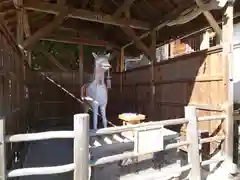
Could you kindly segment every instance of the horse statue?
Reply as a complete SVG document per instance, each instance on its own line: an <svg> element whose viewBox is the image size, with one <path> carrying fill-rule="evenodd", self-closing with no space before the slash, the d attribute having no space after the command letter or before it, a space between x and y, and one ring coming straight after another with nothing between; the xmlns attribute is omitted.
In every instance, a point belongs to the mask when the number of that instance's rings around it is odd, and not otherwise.
<svg viewBox="0 0 240 180"><path fill-rule="evenodd" d="M111 66L109 62L110 53L109 53L105 55L98 55L94 53L92 53L93 56L95 61L95 65L94 72L93 81L90 83L84 84L81 89L81 96L82 100L88 103L92 107L93 115L93 129L97 130L98 120L98 110L100 106L100 110L102 118L103 127L106 128L108 122L106 116L106 108L108 101L108 94L106 85L104 79L105 81L105 72L111 68ZM88 109L86 105L84 105L85 107L85 111L86 113Z"/></svg>

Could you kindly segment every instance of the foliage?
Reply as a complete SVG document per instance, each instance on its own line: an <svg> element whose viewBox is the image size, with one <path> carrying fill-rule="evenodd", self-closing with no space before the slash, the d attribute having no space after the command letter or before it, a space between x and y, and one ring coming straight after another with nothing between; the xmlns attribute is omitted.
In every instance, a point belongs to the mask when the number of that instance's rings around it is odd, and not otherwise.
<svg viewBox="0 0 240 180"><path fill-rule="evenodd" d="M75 44L71 44L56 42L44 41L40 41L36 46L34 51L32 53L32 65L35 69L48 70L54 71L58 68L50 62L47 58L42 52L42 50L46 51L47 52L52 56L61 64L66 68L70 70L78 70L79 68L79 54L80 52L79 45ZM93 61L92 52L103 52L106 48L102 48L90 46L84 46L83 50L84 52L84 69L89 66L88 70L92 65Z"/></svg>

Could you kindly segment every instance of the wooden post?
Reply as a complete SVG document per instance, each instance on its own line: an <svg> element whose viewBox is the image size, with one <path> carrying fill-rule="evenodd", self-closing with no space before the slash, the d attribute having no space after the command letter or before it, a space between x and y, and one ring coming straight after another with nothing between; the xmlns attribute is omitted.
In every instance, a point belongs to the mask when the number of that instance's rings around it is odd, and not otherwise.
<svg viewBox="0 0 240 180"><path fill-rule="evenodd" d="M75 166L74 173L74 180L86 180L90 179L89 163L89 114L78 114L74 115L74 162Z"/></svg>
<svg viewBox="0 0 240 180"><path fill-rule="evenodd" d="M196 107L192 106L186 106L185 109L185 118L189 120L189 122L187 126L187 131L186 135L187 141L191 142L190 143L188 149L188 161L192 166L190 173L190 180L201 180L201 167L200 163L199 144L198 130L197 123L197 116Z"/></svg>
<svg viewBox="0 0 240 180"><path fill-rule="evenodd" d="M225 163L226 161L226 168L228 168L228 173L236 173L237 167L233 163L233 145L234 147L233 140L233 107L233 86L232 71L233 49L233 2L228 1L225 7L225 9L223 18L222 34L222 42L223 50L222 54L223 68L224 93L224 99L226 107L226 111L227 117L224 124L224 130L226 138L225 140L225 144L224 151L226 158Z"/></svg>
<svg viewBox="0 0 240 180"><path fill-rule="evenodd" d="M2 118L0 120L0 179L3 180L7 180L6 175L6 160L5 145L4 137L5 135L5 120L6 119Z"/></svg>
<svg viewBox="0 0 240 180"><path fill-rule="evenodd" d="M121 48L120 64L120 74L121 72L120 77L120 92L124 91L123 90L123 79L124 65L125 56L124 55L124 48Z"/></svg>
<svg viewBox="0 0 240 180"><path fill-rule="evenodd" d="M151 58L151 66L150 70L151 76L150 83L151 91L150 104L149 108L150 106L150 112L149 110L150 115L149 117L151 120L152 121L155 116L154 117L155 111L155 90L156 92L155 87L155 72L156 56L156 32L157 34L156 30L153 30L151 33L151 37L152 41L150 49L151 55L150 60Z"/></svg>
<svg viewBox="0 0 240 180"><path fill-rule="evenodd" d="M80 81L80 86L83 86L84 80L83 75L84 77L84 53L83 46L82 43L79 47L79 67Z"/></svg>

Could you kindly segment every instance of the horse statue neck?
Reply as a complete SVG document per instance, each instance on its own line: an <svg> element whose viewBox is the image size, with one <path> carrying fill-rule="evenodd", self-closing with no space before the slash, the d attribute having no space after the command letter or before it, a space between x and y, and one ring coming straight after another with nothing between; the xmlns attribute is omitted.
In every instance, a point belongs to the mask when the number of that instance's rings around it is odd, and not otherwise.
<svg viewBox="0 0 240 180"><path fill-rule="evenodd" d="M104 71L101 67L101 66L96 64L94 71L94 80L97 84L102 85L104 85L105 84L104 79L105 79L105 75Z"/></svg>

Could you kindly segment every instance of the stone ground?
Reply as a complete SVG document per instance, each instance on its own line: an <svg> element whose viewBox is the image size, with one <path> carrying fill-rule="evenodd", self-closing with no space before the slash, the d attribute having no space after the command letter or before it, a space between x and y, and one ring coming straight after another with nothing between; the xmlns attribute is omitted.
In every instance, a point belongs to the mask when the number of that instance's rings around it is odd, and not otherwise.
<svg viewBox="0 0 240 180"><path fill-rule="evenodd" d="M175 172L180 166L176 149L163 152L156 153L147 157L145 161L143 161L136 163L132 163L128 164L129 161L120 161L109 164L98 166L92 169L92 180L159 180L163 180L172 179L174 176L179 174ZM58 140L53 140L37 141L30 144L28 150L24 163L23 167L39 167L61 165L71 163L73 160L73 144L72 140L68 139L56 139ZM73 180L73 172L68 173L53 175L35 176L21 177L20 180L56 180ZM219 179L224 180L222 173L218 173L218 175L211 175L206 178L206 171L202 170L204 175L203 179L212 180ZM186 163L186 155L181 154L182 163ZM102 156L107 156L104 153L94 157L94 158L98 158ZM183 174L180 179L186 179L186 174ZM220 168L217 172L224 172L224 168ZM136 158L130 160L130 162L135 162L138 160ZM108 151L107 155L112 155ZM115 150L112 154L116 154Z"/></svg>

